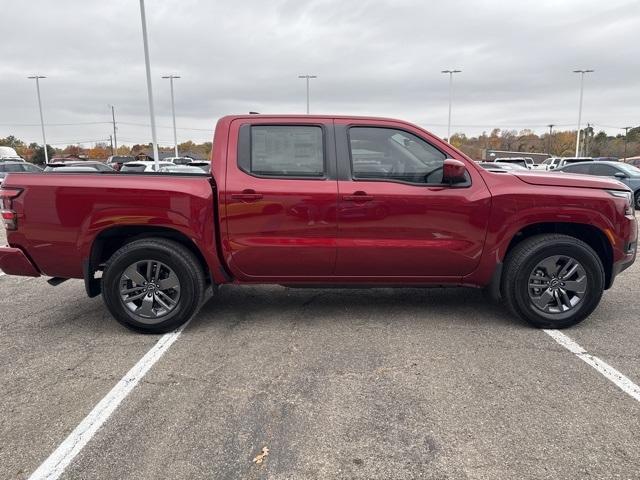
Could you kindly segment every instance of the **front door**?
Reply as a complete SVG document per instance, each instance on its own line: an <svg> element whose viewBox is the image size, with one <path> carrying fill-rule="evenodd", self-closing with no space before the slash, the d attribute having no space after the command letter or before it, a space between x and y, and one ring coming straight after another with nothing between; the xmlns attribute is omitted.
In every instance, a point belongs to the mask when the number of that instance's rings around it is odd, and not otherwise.
<svg viewBox="0 0 640 480"><path fill-rule="evenodd" d="M337 223L336 219L337 183L335 176L335 147L332 121L309 118L304 120L273 123L267 119L245 120L240 119L233 122L230 134L239 141L229 143L225 194L221 213L222 222L226 222L226 238L223 245L227 262L235 276L246 280L270 277L291 277L291 279L331 275L335 266Z"/></svg>
<svg viewBox="0 0 640 480"><path fill-rule="evenodd" d="M486 233L490 206L490 194L478 172L470 164L468 182L459 186L449 186L442 183L443 163L451 149L434 138L427 141L423 132L408 125L396 126L388 125L384 121L353 125L346 121L336 120L336 136L340 177L338 185L338 251L335 275L367 277L459 277L471 273L479 263Z"/></svg>

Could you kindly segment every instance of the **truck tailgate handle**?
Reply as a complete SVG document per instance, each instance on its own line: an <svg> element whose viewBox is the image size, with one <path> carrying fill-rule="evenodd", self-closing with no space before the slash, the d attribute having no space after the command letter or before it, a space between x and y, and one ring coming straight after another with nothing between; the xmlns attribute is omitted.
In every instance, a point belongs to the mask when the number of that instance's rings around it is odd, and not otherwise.
<svg viewBox="0 0 640 480"><path fill-rule="evenodd" d="M251 202L259 200L263 198L263 195L255 192L255 190L251 189L245 189L242 193L236 194L231 194L231 198L235 200L239 200L245 202Z"/></svg>
<svg viewBox="0 0 640 480"><path fill-rule="evenodd" d="M365 202L374 200L374 196L367 195L366 192L362 191L357 191L352 195L346 195L341 198L345 201L361 202Z"/></svg>

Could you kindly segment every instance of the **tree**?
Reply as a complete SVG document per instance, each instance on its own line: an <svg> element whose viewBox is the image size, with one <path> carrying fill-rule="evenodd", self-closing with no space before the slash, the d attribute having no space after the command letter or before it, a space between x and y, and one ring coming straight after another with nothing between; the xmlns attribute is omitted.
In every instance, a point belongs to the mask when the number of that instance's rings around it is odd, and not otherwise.
<svg viewBox="0 0 640 480"><path fill-rule="evenodd" d="M44 149L40 146L36 144L30 144L35 146L33 154L31 158L31 162L35 164L41 165L45 163ZM54 148L47 144L47 151L49 159L53 158L56 152Z"/></svg>

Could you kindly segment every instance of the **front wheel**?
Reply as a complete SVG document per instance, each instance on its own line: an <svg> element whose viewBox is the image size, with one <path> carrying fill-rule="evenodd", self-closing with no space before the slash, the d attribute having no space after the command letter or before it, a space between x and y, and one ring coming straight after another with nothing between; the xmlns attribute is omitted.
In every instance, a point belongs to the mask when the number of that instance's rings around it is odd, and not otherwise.
<svg viewBox="0 0 640 480"><path fill-rule="evenodd" d="M638 211L640 211L640 191L638 191L635 195L635 209Z"/></svg>
<svg viewBox="0 0 640 480"><path fill-rule="evenodd" d="M177 242L159 238L151 238L134 241L120 248L107 262L102 279L102 289L104 302L114 318L127 327L143 333L163 333L173 330L187 321L197 312L203 300L205 288L204 274L198 261L190 251Z"/></svg>
<svg viewBox="0 0 640 480"><path fill-rule="evenodd" d="M505 273L502 280L502 290L503 296L510 310L534 326L541 328L564 328L577 324L591 314L598 305L604 290L604 270L601 260L593 249L581 240L566 235L554 234L544 234L525 239L508 254L505 263Z"/></svg>

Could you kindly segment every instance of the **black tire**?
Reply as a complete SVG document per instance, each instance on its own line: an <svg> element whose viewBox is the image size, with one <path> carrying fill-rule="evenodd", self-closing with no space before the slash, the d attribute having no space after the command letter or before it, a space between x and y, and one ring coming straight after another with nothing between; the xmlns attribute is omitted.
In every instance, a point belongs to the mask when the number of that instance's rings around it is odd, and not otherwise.
<svg viewBox="0 0 640 480"><path fill-rule="evenodd" d="M636 211L640 211L640 190L637 192L636 192L634 200L635 202L635 209Z"/></svg>
<svg viewBox="0 0 640 480"><path fill-rule="evenodd" d="M205 290L205 279L202 267L192 252L177 242L160 238L148 238L134 241L124 246L114 253L105 266L102 281L102 289L104 302L115 319L126 327L141 333L165 333L173 330L186 322L197 313L203 301ZM137 262L141 263L151 260L159 271L161 264L176 276L178 281L176 300L171 310L154 318L145 318L135 313L124 303L133 304L124 300L121 293L124 271Z"/></svg>
<svg viewBox="0 0 640 480"><path fill-rule="evenodd" d="M605 275L602 262L594 250L584 242L574 237L558 234L542 234L525 239L508 253L501 284L502 296L509 310L532 325L539 328L561 329L577 324L591 314L598 305L603 293L605 281ZM586 279L585 291L574 306L563 312L550 313L536 306L531 292L545 291L550 287L544 286L538 290L530 290L530 277L536 270L540 263L555 256L568 257L578 262ZM555 301L552 297L550 304Z"/></svg>

